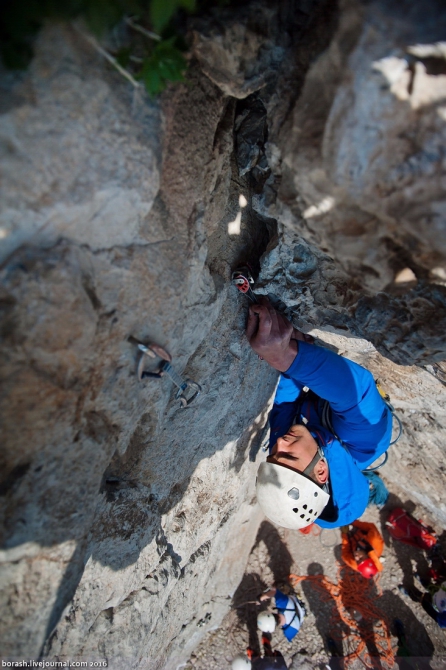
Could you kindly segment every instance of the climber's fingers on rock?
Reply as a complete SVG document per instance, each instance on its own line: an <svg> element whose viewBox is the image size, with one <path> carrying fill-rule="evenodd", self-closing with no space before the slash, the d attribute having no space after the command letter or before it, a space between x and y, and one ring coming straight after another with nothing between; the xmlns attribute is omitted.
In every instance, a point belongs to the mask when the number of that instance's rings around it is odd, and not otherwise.
<svg viewBox="0 0 446 670"><path fill-rule="evenodd" d="M268 299L260 295L261 303L250 306L250 315L248 321L247 335L251 345L256 352L262 355L261 349L265 347L269 348L289 342L293 335L294 329L292 325L283 315L276 311Z"/></svg>
<svg viewBox="0 0 446 670"><path fill-rule="evenodd" d="M265 341L272 339L282 338L285 335L291 334L293 330L292 326L288 320L274 308L268 297L263 295L258 296L259 304L257 305L253 305L251 309L255 310L258 313L259 319L258 333L260 338Z"/></svg>
<svg viewBox="0 0 446 670"><path fill-rule="evenodd" d="M268 308L265 305L255 304L250 306L248 318L248 322L246 330L246 334L249 342L253 349L257 351L256 344L260 344L268 335L271 329L272 322Z"/></svg>
<svg viewBox="0 0 446 670"><path fill-rule="evenodd" d="M270 310L266 304L255 304L250 306L249 313L247 333L248 339L253 349L255 344L261 345L264 341L268 339L273 323Z"/></svg>
<svg viewBox="0 0 446 670"><path fill-rule="evenodd" d="M291 343L294 330L293 326L283 315L276 311L270 302L266 297L261 297L261 303L250 306L250 315L248 321L247 334L250 345L256 353L273 367L281 371L285 371L294 359L297 352L297 343Z"/></svg>
<svg viewBox="0 0 446 670"><path fill-rule="evenodd" d="M248 319L246 329L246 337L250 343L256 333L258 329L259 323L259 316L257 312L252 308L255 306L250 306L248 314Z"/></svg>

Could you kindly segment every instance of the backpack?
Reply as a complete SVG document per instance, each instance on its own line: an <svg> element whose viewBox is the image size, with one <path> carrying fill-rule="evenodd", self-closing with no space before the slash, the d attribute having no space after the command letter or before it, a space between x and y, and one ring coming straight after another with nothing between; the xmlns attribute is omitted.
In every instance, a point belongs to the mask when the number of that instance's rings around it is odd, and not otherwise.
<svg viewBox="0 0 446 670"><path fill-rule="evenodd" d="M393 538L411 546L426 550L431 549L437 542L437 538L434 531L426 526L419 520L414 519L410 514L401 508L395 508L390 514L386 524L390 534Z"/></svg>

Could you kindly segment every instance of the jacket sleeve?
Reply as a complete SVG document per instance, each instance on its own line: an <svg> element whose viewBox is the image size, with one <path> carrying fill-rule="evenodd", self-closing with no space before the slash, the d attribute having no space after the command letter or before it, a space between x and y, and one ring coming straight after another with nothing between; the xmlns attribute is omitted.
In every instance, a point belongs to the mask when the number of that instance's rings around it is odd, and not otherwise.
<svg viewBox="0 0 446 670"><path fill-rule="evenodd" d="M369 558L371 559L378 571L378 572L382 572L383 568L383 566L378 557L377 553L373 550L368 553Z"/></svg>
<svg viewBox="0 0 446 670"><path fill-rule="evenodd" d="M288 600L288 596L284 595L278 588L274 597L276 608L283 611L287 608Z"/></svg>
<svg viewBox="0 0 446 670"><path fill-rule="evenodd" d="M269 416L270 429L269 448L271 450L278 438L284 435L293 423L296 414L295 403L304 385L299 384L296 380L292 379L286 375L282 374L277 387L273 407Z"/></svg>
<svg viewBox="0 0 446 670"><path fill-rule="evenodd" d="M359 461L373 462L374 458L388 448L391 431L391 416L388 409L378 391L372 374L361 366L326 349L303 342L299 342L299 349L295 359L285 374L297 383L308 387L321 398L327 400L330 406L333 426L335 433L348 447L352 447L352 456Z"/></svg>
<svg viewBox="0 0 446 670"><path fill-rule="evenodd" d="M357 564L354 558L349 539L348 534L343 532L342 534L341 557L345 564L351 568L357 571Z"/></svg>
<svg viewBox="0 0 446 670"><path fill-rule="evenodd" d="M372 523L362 521L358 520L355 520L352 524L353 526L362 532L369 543L371 544L369 539L368 536L372 529L372 528L376 528L374 524Z"/></svg>

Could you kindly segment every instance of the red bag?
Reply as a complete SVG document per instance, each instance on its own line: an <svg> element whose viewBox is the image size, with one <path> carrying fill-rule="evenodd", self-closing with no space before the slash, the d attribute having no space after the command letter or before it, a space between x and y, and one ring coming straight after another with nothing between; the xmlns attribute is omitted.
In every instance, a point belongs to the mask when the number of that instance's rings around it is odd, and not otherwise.
<svg viewBox="0 0 446 670"><path fill-rule="evenodd" d="M420 521L414 519L411 515L401 508L395 508L390 514L386 524L388 528L390 535L395 539L412 546L427 550L433 547L437 542L437 538L434 531L426 526Z"/></svg>

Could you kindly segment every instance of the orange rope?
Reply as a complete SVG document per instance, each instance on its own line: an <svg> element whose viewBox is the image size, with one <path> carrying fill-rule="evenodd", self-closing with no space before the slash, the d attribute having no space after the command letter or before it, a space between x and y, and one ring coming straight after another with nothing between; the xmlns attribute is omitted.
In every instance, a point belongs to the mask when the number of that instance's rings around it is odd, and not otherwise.
<svg viewBox="0 0 446 670"><path fill-rule="evenodd" d="M305 580L310 581L322 600L326 602L334 601L336 608L332 614L333 624L339 623L339 618L347 626L349 633L343 636L348 652L343 659L346 670L358 659L368 668L384 667L390 670L394 665L394 656L388 624L383 614L376 605L376 593L373 593L370 581L364 578L357 572L339 565L337 577L337 583L333 583L323 574L299 576L293 574L289 575L289 581L293 587ZM358 612L364 620L371 623L370 630L361 630L354 616L354 611ZM367 643L374 645L378 653L378 657L372 657L368 651Z"/></svg>

